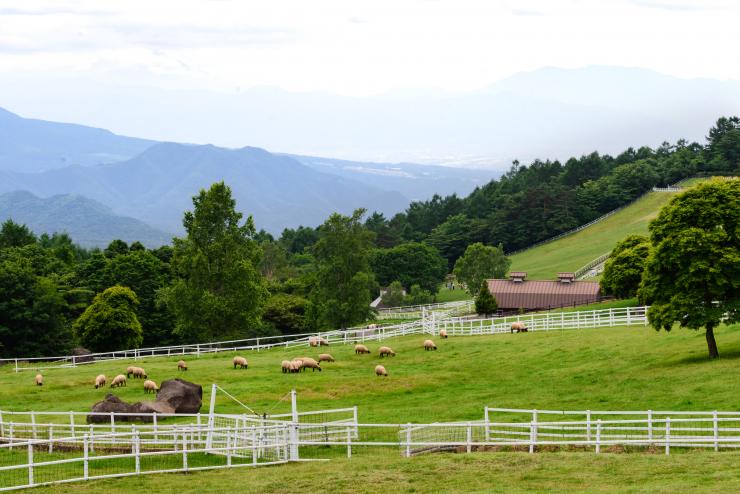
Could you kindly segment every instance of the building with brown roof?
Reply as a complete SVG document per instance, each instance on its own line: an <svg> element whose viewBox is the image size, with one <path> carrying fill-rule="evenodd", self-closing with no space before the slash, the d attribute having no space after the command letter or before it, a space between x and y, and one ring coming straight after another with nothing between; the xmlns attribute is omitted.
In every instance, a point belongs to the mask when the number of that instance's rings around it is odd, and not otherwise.
<svg viewBox="0 0 740 494"><path fill-rule="evenodd" d="M499 309L506 312L516 310L539 310L586 304L600 300L599 282L576 281L574 273L558 273L558 280L536 280L526 281L526 272L512 272L509 279L493 279L487 280L489 290L496 299Z"/></svg>

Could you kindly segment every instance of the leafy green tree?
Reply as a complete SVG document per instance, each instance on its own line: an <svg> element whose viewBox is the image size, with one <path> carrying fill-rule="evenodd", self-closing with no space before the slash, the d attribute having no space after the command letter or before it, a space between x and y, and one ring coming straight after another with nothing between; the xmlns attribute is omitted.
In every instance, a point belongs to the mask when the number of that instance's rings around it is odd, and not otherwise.
<svg viewBox="0 0 740 494"><path fill-rule="evenodd" d="M434 296L429 290L423 289L419 284L413 284L408 295L405 301L407 305L420 305L429 304L434 301Z"/></svg>
<svg viewBox="0 0 740 494"><path fill-rule="evenodd" d="M67 305L54 280L36 274L29 260L15 258L0 261L0 353L5 357L26 357L58 355L68 350L71 345L71 338L65 318Z"/></svg>
<svg viewBox="0 0 740 494"><path fill-rule="evenodd" d="M603 293L612 294L619 298L628 298L636 296L642 277L646 261L650 252L650 243L647 237L639 235L631 235L616 244L605 264L604 271L600 284Z"/></svg>
<svg viewBox="0 0 740 494"><path fill-rule="evenodd" d="M265 277L268 282L275 280L284 280L293 275L295 270L291 268L288 258L288 253L284 247L278 243L273 241L266 241L261 243L262 255L259 266L261 274Z"/></svg>
<svg viewBox="0 0 740 494"><path fill-rule="evenodd" d="M37 242L36 238L32 231L24 224L15 223L11 218L2 223L0 230L0 249L12 247L20 247Z"/></svg>
<svg viewBox="0 0 740 494"><path fill-rule="evenodd" d="M456 261L465 251L466 247L480 237L483 229L483 224L481 220L473 219L467 217L463 214L459 214L450 217L432 231L424 242L436 248L443 257L447 259L449 267L454 266Z"/></svg>
<svg viewBox="0 0 740 494"><path fill-rule="evenodd" d="M308 248L313 246L319 240L319 233L316 229L307 227L300 226L295 230L287 228L283 230L279 242L291 253L303 253Z"/></svg>
<svg viewBox="0 0 740 494"><path fill-rule="evenodd" d="M164 263L149 251L136 249L132 249L127 253L116 256L104 265L101 280L102 284L107 287L119 285L132 289L137 295L139 302L136 311L137 317L142 326L145 346L157 346L174 343L172 315L164 304L157 304L156 297L157 291L167 286L170 282L169 266Z"/></svg>
<svg viewBox="0 0 740 494"><path fill-rule="evenodd" d="M417 284L431 293L436 294L447 273L447 262L434 247L420 243L405 243L389 249L376 249L371 256L370 263L378 281L382 285L387 285L396 280L400 281L407 291L411 290L412 285Z"/></svg>
<svg viewBox="0 0 740 494"><path fill-rule="evenodd" d="M707 152L712 168L724 171L737 173L740 169L740 118L734 116L729 118L725 117L720 118L714 127L709 131Z"/></svg>
<svg viewBox="0 0 740 494"><path fill-rule="evenodd" d="M381 301L382 305L386 307L396 307L404 305L405 299L405 291L403 285L398 281L394 281L388 286L382 296Z"/></svg>
<svg viewBox="0 0 740 494"><path fill-rule="evenodd" d="M66 233L54 233L51 235L44 233L39 238L38 242L40 246L50 251L55 257L69 266L73 266L88 257L89 253L84 249L74 243L71 237Z"/></svg>
<svg viewBox="0 0 740 494"><path fill-rule="evenodd" d="M496 312L498 308L497 301L489 289L486 281L483 281L480 286L480 289L475 300L475 309L477 314L488 316Z"/></svg>
<svg viewBox="0 0 740 494"><path fill-rule="evenodd" d="M648 314L649 321L656 329L670 331L674 323L695 330L704 328L710 358L717 358L719 354L713 331L723 320L728 323L737 322L740 305L740 180L736 179L727 182L715 181L701 184L674 198L649 225L652 248L638 295L643 302L651 305Z"/></svg>
<svg viewBox="0 0 740 494"><path fill-rule="evenodd" d="M142 327L136 315L136 307L139 303L136 294L129 288L118 286L114 286L95 296L92 303L74 323L73 328L76 337L83 346L92 350L101 352L119 350L139 347L143 340Z"/></svg>
<svg viewBox="0 0 740 494"><path fill-rule="evenodd" d="M282 334L296 334L305 332L307 328L306 313L308 304L308 300L301 296L283 293L278 293L271 296L266 302L263 316L263 320L267 323L271 325Z"/></svg>
<svg viewBox="0 0 740 494"><path fill-rule="evenodd" d="M242 224L242 214L236 211L236 206L229 187L221 182L212 185L208 191L202 190L193 198L194 210L185 213L183 223L188 237L174 240L173 271L177 278L169 288L162 290L160 296L175 316L176 325L174 333L187 341L210 341L220 338L250 336L250 330L260 327L260 319L264 303L268 295L264 280L259 272L260 250L254 238L256 232L251 216Z"/></svg>
<svg viewBox="0 0 740 494"><path fill-rule="evenodd" d="M118 255L124 254L129 252L129 246L124 240L117 239L110 242L108 246L104 250L105 256L109 258L113 258Z"/></svg>
<svg viewBox="0 0 740 494"><path fill-rule="evenodd" d="M455 263L454 273L458 280L465 284L468 291L471 295L475 295L475 287L480 287L483 282L487 279L494 278L503 278L511 265L511 260L503 253L503 246L499 244L497 247L486 246L481 243L475 243L468 246L463 256Z"/></svg>
<svg viewBox="0 0 740 494"><path fill-rule="evenodd" d="M318 264L316 283L310 298L313 306L312 316L317 324L325 327L344 328L363 322L372 316L373 312L370 306L377 284L369 265L370 252L373 246L373 233L366 229L361 221L365 211L360 208L348 217L335 213L321 226L321 237L312 250Z"/></svg>

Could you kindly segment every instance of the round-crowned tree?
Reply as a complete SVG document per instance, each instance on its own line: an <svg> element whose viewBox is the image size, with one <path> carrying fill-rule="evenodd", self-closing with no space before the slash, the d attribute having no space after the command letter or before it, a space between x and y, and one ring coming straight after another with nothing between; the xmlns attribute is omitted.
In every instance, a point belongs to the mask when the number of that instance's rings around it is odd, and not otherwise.
<svg viewBox="0 0 740 494"><path fill-rule="evenodd" d="M109 351L140 347L143 340L142 327L136 315L136 307L139 302L135 293L129 288L116 285L107 289L95 296L92 303L75 322L73 326L74 333L81 345L94 351Z"/></svg>
<svg viewBox="0 0 740 494"><path fill-rule="evenodd" d="M695 187L673 199L650 224L652 251L648 259L638 295L641 301L651 305L648 314L649 321L656 329L670 331L674 324L696 330L704 328L710 358L720 357L713 331L722 322L731 323L738 320L740 313L740 206L740 179L725 181L715 180Z"/></svg>
<svg viewBox="0 0 740 494"><path fill-rule="evenodd" d="M475 300L475 309L477 314L486 315L490 315L496 312L498 309L497 301L489 289L487 281L483 281L480 286L480 289Z"/></svg>
<svg viewBox="0 0 740 494"><path fill-rule="evenodd" d="M619 298L627 298L636 296L641 280L647 258L650 252L650 243L648 237L637 235L630 235L618 243L612 251L609 258L605 263L604 272L600 283L603 292L614 295Z"/></svg>

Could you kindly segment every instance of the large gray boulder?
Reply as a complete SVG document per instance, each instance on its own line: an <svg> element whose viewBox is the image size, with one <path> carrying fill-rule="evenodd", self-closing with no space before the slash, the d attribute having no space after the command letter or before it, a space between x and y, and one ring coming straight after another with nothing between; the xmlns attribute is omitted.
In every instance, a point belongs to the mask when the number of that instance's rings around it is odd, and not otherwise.
<svg viewBox="0 0 740 494"><path fill-rule="evenodd" d="M93 405L91 411L95 413L87 416L87 423L103 423L110 422L110 413L148 414L155 413L165 414L180 413L198 413L202 405L202 386L177 378L172 380L164 381L161 385L155 401L138 402L131 404L125 402L113 394L107 394L105 399ZM151 415L133 415L125 417L117 417L116 421L141 421L148 422L152 421Z"/></svg>

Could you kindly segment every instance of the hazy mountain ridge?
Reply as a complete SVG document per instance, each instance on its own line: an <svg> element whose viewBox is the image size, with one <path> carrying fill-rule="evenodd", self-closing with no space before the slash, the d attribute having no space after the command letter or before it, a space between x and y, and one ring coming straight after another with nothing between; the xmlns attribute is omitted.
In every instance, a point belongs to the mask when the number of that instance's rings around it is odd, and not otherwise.
<svg viewBox="0 0 740 494"><path fill-rule="evenodd" d="M139 241L150 248L170 243L172 236L162 231L154 229L139 220L114 214L111 209L96 201L75 194L57 195L46 198L40 198L27 191L14 191L0 194L0 221L11 219L16 222L25 224L38 235L44 233L67 232L75 242L85 247L104 246L114 239L121 239L128 242Z"/></svg>

